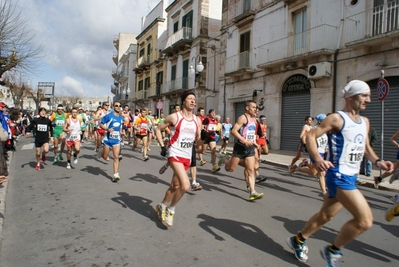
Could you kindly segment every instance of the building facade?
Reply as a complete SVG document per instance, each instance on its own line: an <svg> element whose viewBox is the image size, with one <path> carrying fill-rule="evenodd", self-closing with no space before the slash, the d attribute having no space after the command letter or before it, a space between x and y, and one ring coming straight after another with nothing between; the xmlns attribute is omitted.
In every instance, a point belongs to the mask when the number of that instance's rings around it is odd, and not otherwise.
<svg viewBox="0 0 399 267"><path fill-rule="evenodd" d="M223 0L221 48L225 52L221 62L221 83L225 93L219 95L219 103L223 102L224 115L234 119L244 112L246 100L254 100L265 108L259 113L266 116L270 132L269 137L272 149L295 150L305 116L314 116L320 113L328 113L342 108L344 102L341 96L341 89L349 80L360 79L368 82L374 91L382 68L391 86L397 86L399 48L398 1L327 1L305 0ZM374 93L370 107L363 113L369 117L373 127L380 131L377 125L382 115L374 106L379 104ZM391 88L390 96L385 101L398 101L398 89ZM395 126L387 124L385 140L398 128L397 122ZM392 109L385 111L385 116L393 123L394 113ZM388 151L387 156L392 159L392 151Z"/></svg>

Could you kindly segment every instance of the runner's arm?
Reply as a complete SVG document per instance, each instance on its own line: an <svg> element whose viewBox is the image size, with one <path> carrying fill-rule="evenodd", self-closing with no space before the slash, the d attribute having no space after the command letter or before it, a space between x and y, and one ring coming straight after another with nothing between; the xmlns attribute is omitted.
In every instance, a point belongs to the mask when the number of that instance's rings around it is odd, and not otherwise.
<svg viewBox="0 0 399 267"><path fill-rule="evenodd" d="M161 130L162 130L170 126L173 126L177 121L177 116L172 116L175 114L171 114L167 116L164 121L159 124L155 130L156 137L158 142L161 147L163 147L165 146L163 140Z"/></svg>

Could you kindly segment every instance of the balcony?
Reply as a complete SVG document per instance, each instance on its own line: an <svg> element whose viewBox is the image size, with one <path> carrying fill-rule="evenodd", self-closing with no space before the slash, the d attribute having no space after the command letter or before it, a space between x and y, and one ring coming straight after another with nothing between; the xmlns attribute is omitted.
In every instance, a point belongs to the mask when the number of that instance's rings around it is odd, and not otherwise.
<svg viewBox="0 0 399 267"><path fill-rule="evenodd" d="M178 52L178 51L186 49L186 46L191 46L192 40L193 40L192 33L192 28L186 27L182 27L181 29L176 32L171 36L168 38L167 43L164 50L162 52L166 54L171 54L174 52Z"/></svg>
<svg viewBox="0 0 399 267"><path fill-rule="evenodd" d="M118 64L118 52L113 52L113 56L112 57L113 61L117 66Z"/></svg>
<svg viewBox="0 0 399 267"><path fill-rule="evenodd" d="M398 17L399 5L399 1L392 1L383 5L377 6L360 13L347 17L345 21L345 45L348 47L358 45L364 45L365 41L369 45L377 45L387 43L391 38L399 36L399 22Z"/></svg>
<svg viewBox="0 0 399 267"><path fill-rule="evenodd" d="M111 74L114 79L118 78L117 77L117 72L116 68L112 68Z"/></svg>
<svg viewBox="0 0 399 267"><path fill-rule="evenodd" d="M111 93L115 95L117 94L117 86L113 85L111 85Z"/></svg>
<svg viewBox="0 0 399 267"><path fill-rule="evenodd" d="M235 4L234 11L234 13L232 21L238 28L242 27L253 22L256 13L255 10L253 0L242 0Z"/></svg>
<svg viewBox="0 0 399 267"><path fill-rule="evenodd" d="M137 62L136 66L134 70L136 71L140 71L145 70L149 68L151 64L150 59L150 55L145 55L147 56L141 56L137 61Z"/></svg>
<svg viewBox="0 0 399 267"><path fill-rule="evenodd" d="M281 39L274 41L258 47L258 56L257 68L270 68L287 61L299 60L307 58L311 56L329 55L333 54L337 46L338 34L338 28L334 26L324 24L300 33Z"/></svg>
<svg viewBox="0 0 399 267"><path fill-rule="evenodd" d="M148 98L149 90L140 90L142 91L137 91L136 94L136 100L144 100Z"/></svg>
<svg viewBox="0 0 399 267"><path fill-rule="evenodd" d="M168 82L166 85L167 88L166 89L167 92L174 92L182 90L186 90L189 89L188 86L189 82L189 78L187 77L184 77Z"/></svg>
<svg viewBox="0 0 399 267"><path fill-rule="evenodd" d="M114 46L118 51L119 49L119 36L117 35L115 35L113 41Z"/></svg>
<svg viewBox="0 0 399 267"><path fill-rule="evenodd" d="M118 73L117 80L121 83L126 82L128 80L129 76L129 70L127 69L123 69Z"/></svg>
<svg viewBox="0 0 399 267"><path fill-rule="evenodd" d="M256 70L255 63L255 56L254 54L247 51L245 51L231 57L226 58L225 67L225 76L239 76L246 73L252 73Z"/></svg>

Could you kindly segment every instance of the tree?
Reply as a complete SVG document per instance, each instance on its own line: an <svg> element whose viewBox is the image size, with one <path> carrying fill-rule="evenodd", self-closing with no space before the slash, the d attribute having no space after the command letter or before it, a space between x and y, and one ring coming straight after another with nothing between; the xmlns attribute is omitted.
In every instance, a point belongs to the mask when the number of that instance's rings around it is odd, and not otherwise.
<svg viewBox="0 0 399 267"><path fill-rule="evenodd" d="M0 3L0 78L6 72L13 69L17 69L21 72L33 73L38 70L39 61L45 56L43 45L36 46L33 42L34 35L29 30L27 26L27 20L23 18L21 11L17 11L16 8L17 1L11 0L2 0Z"/></svg>
<svg viewBox="0 0 399 267"><path fill-rule="evenodd" d="M41 106L41 102L43 101L47 101L47 98L45 98L44 91L41 89L36 90L36 91L30 88L27 88L25 91L27 97L32 98L36 105L36 114L38 114L39 110L39 109Z"/></svg>

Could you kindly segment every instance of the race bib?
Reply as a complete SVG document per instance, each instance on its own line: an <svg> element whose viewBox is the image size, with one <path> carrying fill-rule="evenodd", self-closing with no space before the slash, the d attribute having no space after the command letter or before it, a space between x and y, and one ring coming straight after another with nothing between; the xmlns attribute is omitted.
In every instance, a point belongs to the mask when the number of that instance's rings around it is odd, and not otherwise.
<svg viewBox="0 0 399 267"><path fill-rule="evenodd" d="M347 158L348 162L361 162L363 159L365 147L364 144L350 143L346 146L347 156Z"/></svg>
<svg viewBox="0 0 399 267"><path fill-rule="evenodd" d="M145 130L149 127L148 126L146 123L142 123L141 125L141 129L144 130Z"/></svg>
<svg viewBox="0 0 399 267"><path fill-rule="evenodd" d="M216 125L214 124L209 124L207 128L208 131L216 131Z"/></svg>
<svg viewBox="0 0 399 267"><path fill-rule="evenodd" d="M255 130L248 130L246 136L245 140L246 139L248 141L255 141Z"/></svg>
<svg viewBox="0 0 399 267"><path fill-rule="evenodd" d="M37 131L39 131L46 132L47 130L47 125L42 124L38 124L37 127Z"/></svg>
<svg viewBox="0 0 399 267"><path fill-rule="evenodd" d="M180 143L180 148L189 149L187 148L192 148L194 139L190 138L184 138Z"/></svg>
<svg viewBox="0 0 399 267"><path fill-rule="evenodd" d="M77 140L78 139L78 135L76 134L71 134L69 139L72 140Z"/></svg>
<svg viewBox="0 0 399 267"><path fill-rule="evenodd" d="M117 132L113 131L115 132L110 133L109 137L112 139L119 139L120 133L121 132Z"/></svg>
<svg viewBox="0 0 399 267"><path fill-rule="evenodd" d="M57 125L55 126L63 126L65 122L64 120L56 120L55 124Z"/></svg>

